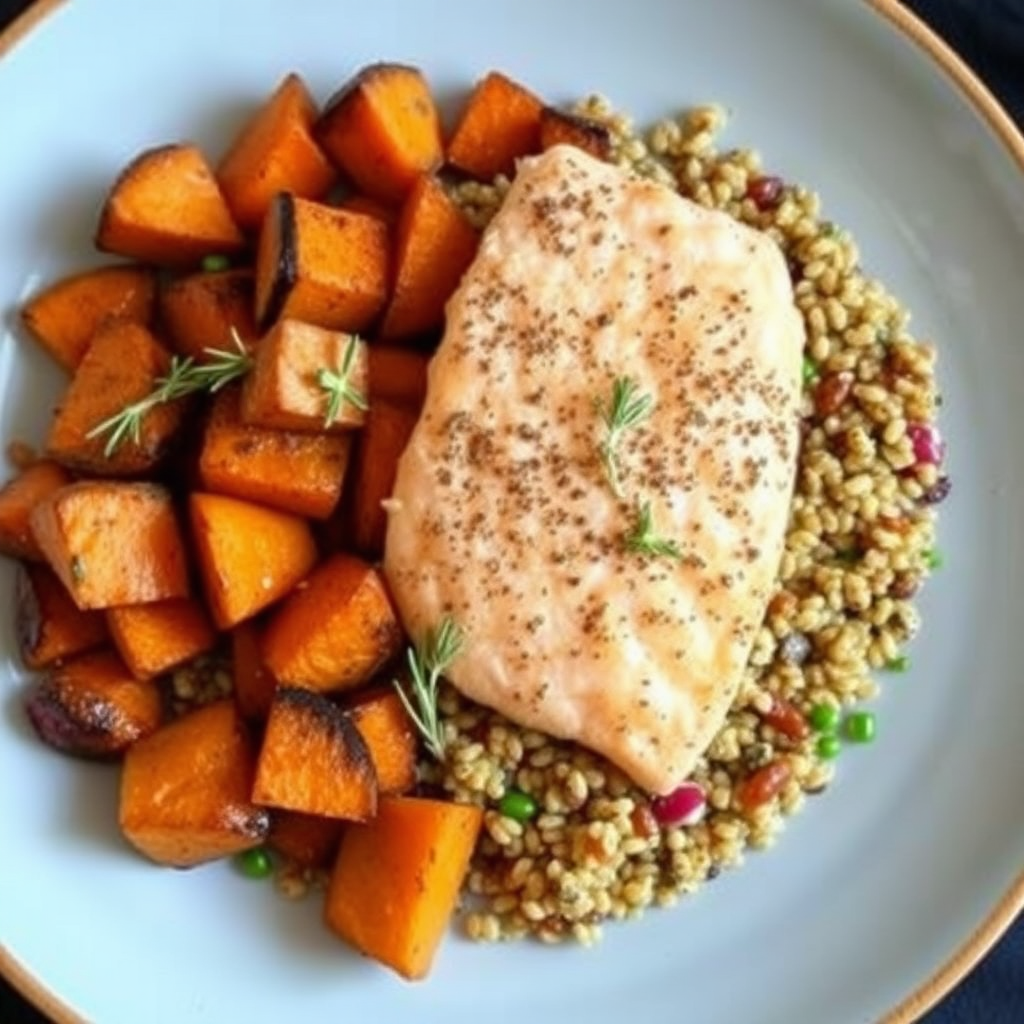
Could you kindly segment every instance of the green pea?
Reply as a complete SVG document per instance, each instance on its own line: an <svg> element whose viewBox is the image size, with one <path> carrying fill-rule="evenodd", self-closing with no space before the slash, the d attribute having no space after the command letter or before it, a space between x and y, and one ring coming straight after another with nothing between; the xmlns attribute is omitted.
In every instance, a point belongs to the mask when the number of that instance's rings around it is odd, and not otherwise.
<svg viewBox="0 0 1024 1024"><path fill-rule="evenodd" d="M516 789L509 789L499 802L499 810L502 815L518 822L524 823L533 819L538 811L537 803L529 794Z"/></svg>
<svg viewBox="0 0 1024 1024"><path fill-rule="evenodd" d="M816 743L816 750L818 757L824 760L831 760L837 757L841 750L841 742L837 735L831 734L823 734L818 739Z"/></svg>
<svg viewBox="0 0 1024 1024"><path fill-rule="evenodd" d="M802 364L802 378L805 385L809 385L816 381L819 374L819 370L817 364L810 357L805 355Z"/></svg>
<svg viewBox="0 0 1024 1024"><path fill-rule="evenodd" d="M873 713L866 711L856 711L847 716L844 725L845 736L851 741L858 743L870 743L876 736L876 719Z"/></svg>
<svg viewBox="0 0 1024 1024"><path fill-rule="evenodd" d="M904 673L908 671L910 667L910 660L907 654L902 654L888 661L885 666L886 670L897 673Z"/></svg>
<svg viewBox="0 0 1024 1024"><path fill-rule="evenodd" d="M239 870L245 877L253 879L264 879L271 875L273 870L273 862L269 853L265 848L257 847L240 853L236 858L236 864Z"/></svg>
<svg viewBox="0 0 1024 1024"><path fill-rule="evenodd" d="M224 271L230 269L231 264L230 260L227 256L220 254L212 254L203 258L201 262L201 269L205 272L215 272Z"/></svg>
<svg viewBox="0 0 1024 1024"><path fill-rule="evenodd" d="M937 570L942 568L944 564L944 557L940 549L933 548L926 551L924 555L925 565L931 570Z"/></svg>
<svg viewBox="0 0 1024 1024"><path fill-rule="evenodd" d="M809 717L810 724L814 730L823 733L834 733L838 727L840 715L839 711L835 706L825 703L813 705Z"/></svg>

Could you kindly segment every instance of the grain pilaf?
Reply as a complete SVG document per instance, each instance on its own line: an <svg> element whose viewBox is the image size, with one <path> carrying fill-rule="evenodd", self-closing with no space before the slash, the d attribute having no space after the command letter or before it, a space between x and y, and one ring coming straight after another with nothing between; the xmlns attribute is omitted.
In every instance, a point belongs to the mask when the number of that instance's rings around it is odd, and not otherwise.
<svg viewBox="0 0 1024 1024"><path fill-rule="evenodd" d="M764 173L757 152L715 148L724 113L715 106L693 108L676 120L660 121L643 137L600 96L580 102L574 111L609 127L614 161L634 173L672 186L701 205L723 211L775 238L788 259L807 332L802 442L797 486L775 595L755 642L740 690L724 724L690 778L706 794L706 814L693 824L660 823L656 803L607 761L584 749L525 729L447 689L440 700L449 749L444 766L425 762L422 777L457 800L486 806L485 828L469 873L465 933L482 941L534 936L545 942L597 940L601 921L635 916L651 905L668 906L743 859L745 850L771 847L788 816L830 783L839 740L832 731L842 709L876 696L875 671L903 667L903 648L919 624L911 599L934 566L934 505L948 494L949 480L941 475L941 446L932 430L939 400L934 376L935 350L910 335L906 310L880 283L865 276L851 235L822 218L817 194ZM500 176L491 184L468 182L453 186L453 195L476 226L485 226L503 199L509 182ZM873 719L848 719L848 736L867 739ZM529 814L510 811L509 794L529 801Z"/></svg>

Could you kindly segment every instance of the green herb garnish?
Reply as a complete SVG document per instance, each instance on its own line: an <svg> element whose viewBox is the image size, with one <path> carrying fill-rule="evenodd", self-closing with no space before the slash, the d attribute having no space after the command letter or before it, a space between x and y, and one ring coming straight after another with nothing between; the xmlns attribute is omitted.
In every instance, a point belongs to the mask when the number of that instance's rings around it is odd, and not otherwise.
<svg viewBox="0 0 1024 1024"><path fill-rule="evenodd" d="M651 394L639 393L636 382L630 378L621 376L614 379L610 401L606 404L602 399L595 399L594 406L606 428L605 437L599 447L601 461L613 493L618 497L622 497L618 448L624 433L639 424L649 416L654 404Z"/></svg>
<svg viewBox="0 0 1024 1024"><path fill-rule="evenodd" d="M356 335L351 335L346 346L340 369L335 371L324 367L318 371L316 379L319 386L325 392L327 404L324 426L328 428L338 419L345 402L364 412L368 409L368 404L365 396L351 384L350 380L359 339Z"/></svg>
<svg viewBox="0 0 1024 1024"><path fill-rule="evenodd" d="M676 542L658 535L653 524L653 515L650 501L636 504L636 516L632 530L626 534L624 539L627 550L637 554L653 557L666 557L679 560L683 555Z"/></svg>

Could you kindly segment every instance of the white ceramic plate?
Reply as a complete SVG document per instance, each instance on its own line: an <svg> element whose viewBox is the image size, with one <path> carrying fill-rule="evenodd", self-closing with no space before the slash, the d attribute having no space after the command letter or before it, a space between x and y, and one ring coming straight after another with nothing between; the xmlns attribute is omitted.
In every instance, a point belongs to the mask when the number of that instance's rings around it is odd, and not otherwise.
<svg viewBox="0 0 1024 1024"><path fill-rule="evenodd" d="M3 149L0 170L0 437L39 438L58 387L58 375L17 328L14 309L40 282L95 260L89 244L99 202L114 173L138 150L161 141L195 138L215 159L241 119L286 70L300 69L322 99L361 63L384 58L421 64L447 102L487 68L500 67L557 101L597 88L640 116L653 117L685 103L716 99L732 108L731 139L761 148L771 168L822 190L830 217L855 231L867 264L912 307L919 332L939 343L956 496L943 508L942 539L948 566L923 598L924 625L909 676L887 679L876 744L844 755L837 784L794 821L778 846L674 909L610 930L599 949L486 946L450 939L428 983L409 985L347 952L321 929L315 902L292 906L220 865L185 873L156 869L126 850L115 830L116 771L60 759L33 741L22 715L10 613L0 614L0 938L7 970L43 999L46 991L74 1010L51 1013L110 1024L209 1024L370 1019L439 1022L558 1020L787 1024L859 1024L889 1012L933 975L1007 893L1024 864L1023 631L1018 627L1024 588L1020 523L1024 518L1024 465L1013 444L1024 432L1024 180L1010 153L934 63L878 13L848 0L587 0L303 1L81 0L57 8L0 62ZM0 593L11 594L13 572L0 566Z"/></svg>

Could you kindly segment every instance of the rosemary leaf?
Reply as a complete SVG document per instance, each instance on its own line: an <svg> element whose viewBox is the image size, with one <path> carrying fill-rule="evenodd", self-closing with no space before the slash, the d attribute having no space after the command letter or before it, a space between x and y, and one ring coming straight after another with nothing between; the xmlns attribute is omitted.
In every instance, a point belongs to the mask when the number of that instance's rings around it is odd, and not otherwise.
<svg viewBox="0 0 1024 1024"><path fill-rule="evenodd" d="M627 551L649 557L666 557L678 560L683 554L675 541L658 536L653 525L653 515L650 501L637 503L635 520L631 531L625 535L624 540Z"/></svg>
<svg viewBox="0 0 1024 1024"><path fill-rule="evenodd" d="M654 404L653 397L647 393L640 393L636 383L631 377L619 376L613 380L610 400L595 399L594 405L605 427L605 437L599 447L599 454L611 489L617 497L622 497L621 470L618 451L624 433L640 424L649 416Z"/></svg>
<svg viewBox="0 0 1024 1024"><path fill-rule="evenodd" d="M359 341L357 335L350 335L344 352L340 369L336 371L323 367L316 374L317 385L325 392L326 406L324 427L328 428L337 421L346 402L364 413L368 408L367 398L351 382L351 375Z"/></svg>

